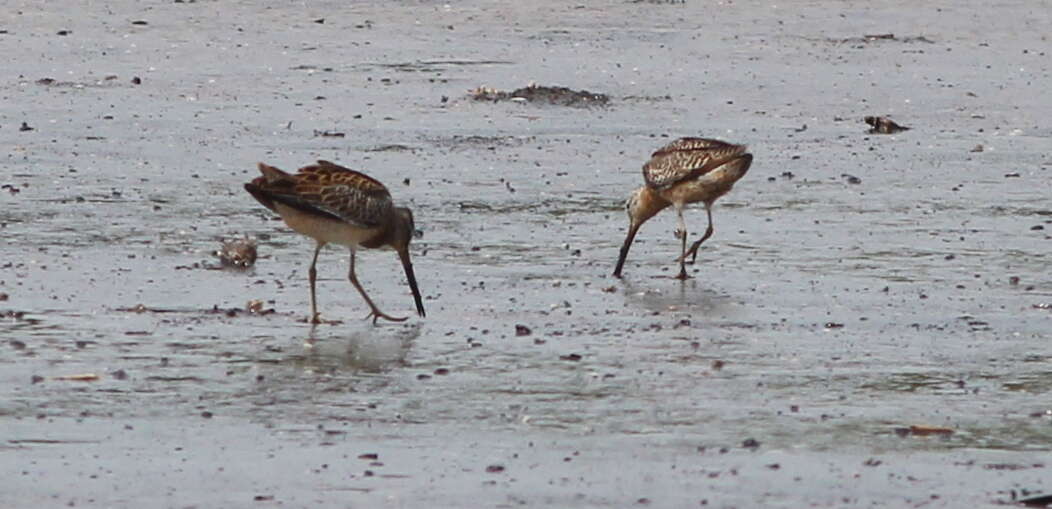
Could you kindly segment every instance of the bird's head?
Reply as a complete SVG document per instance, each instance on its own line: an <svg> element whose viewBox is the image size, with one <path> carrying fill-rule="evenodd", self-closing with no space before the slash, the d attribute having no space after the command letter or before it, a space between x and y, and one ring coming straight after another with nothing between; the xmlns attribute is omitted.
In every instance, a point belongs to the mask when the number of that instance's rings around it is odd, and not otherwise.
<svg viewBox="0 0 1052 509"><path fill-rule="evenodd" d="M642 186L633 192L628 198L625 203L625 209L631 225L637 226L642 224L671 204L659 195L652 189L646 186Z"/></svg>
<svg viewBox="0 0 1052 509"><path fill-rule="evenodd" d="M396 207L394 213L390 237L388 244L396 251L401 261L411 290L413 295L417 311L420 316L425 316L421 295L418 288L410 257L409 244L414 237L419 238L423 234L415 226L412 210L405 207Z"/></svg>

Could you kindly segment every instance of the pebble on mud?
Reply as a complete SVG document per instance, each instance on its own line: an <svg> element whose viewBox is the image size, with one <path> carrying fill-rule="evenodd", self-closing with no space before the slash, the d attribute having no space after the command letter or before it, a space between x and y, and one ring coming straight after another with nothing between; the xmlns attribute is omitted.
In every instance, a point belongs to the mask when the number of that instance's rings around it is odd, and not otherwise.
<svg viewBox="0 0 1052 509"><path fill-rule="evenodd" d="M28 125L28 123L23 121L20 126L19 131L23 132L35 130L36 129Z"/></svg>
<svg viewBox="0 0 1052 509"><path fill-rule="evenodd" d="M528 327L524 325L520 324L515 324L515 330L516 336L527 336L531 334L532 330Z"/></svg>
<svg viewBox="0 0 1052 509"><path fill-rule="evenodd" d="M504 471L505 467L502 465L493 464L495 465L490 465L486 467L486 472L489 473L500 473Z"/></svg>
<svg viewBox="0 0 1052 509"><path fill-rule="evenodd" d="M378 453L363 453L358 456L358 459L367 460L378 460Z"/></svg>
<svg viewBox="0 0 1052 509"><path fill-rule="evenodd" d="M572 361L575 362L582 360L582 356L580 354L572 353L573 354L564 355L559 357L560 360Z"/></svg>
<svg viewBox="0 0 1052 509"><path fill-rule="evenodd" d="M742 446L744 448L752 449L756 449L760 447L760 442L752 438L748 438L743 441Z"/></svg>

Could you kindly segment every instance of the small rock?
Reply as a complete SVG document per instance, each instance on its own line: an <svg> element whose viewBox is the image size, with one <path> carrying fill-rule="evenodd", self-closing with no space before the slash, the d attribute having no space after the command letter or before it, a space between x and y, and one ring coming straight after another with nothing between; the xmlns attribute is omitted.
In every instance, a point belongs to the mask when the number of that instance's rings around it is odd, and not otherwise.
<svg viewBox="0 0 1052 509"><path fill-rule="evenodd" d="M526 336L531 334L532 330L526 326L518 323L515 327L516 336Z"/></svg>
<svg viewBox="0 0 1052 509"><path fill-rule="evenodd" d="M486 472L489 473L499 473L504 471L505 467L501 465L493 464L495 465L490 465L486 467Z"/></svg>

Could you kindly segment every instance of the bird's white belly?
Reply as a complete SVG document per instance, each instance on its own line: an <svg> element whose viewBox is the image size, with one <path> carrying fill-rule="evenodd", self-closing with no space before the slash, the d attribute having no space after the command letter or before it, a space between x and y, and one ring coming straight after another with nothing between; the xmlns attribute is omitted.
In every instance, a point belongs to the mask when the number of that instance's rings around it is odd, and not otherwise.
<svg viewBox="0 0 1052 509"><path fill-rule="evenodd" d="M347 246L355 246L372 238L379 233L379 229L370 229L360 228L341 221L316 216L279 203L275 203L277 211L287 225L296 232L313 238L320 242L336 244Z"/></svg>

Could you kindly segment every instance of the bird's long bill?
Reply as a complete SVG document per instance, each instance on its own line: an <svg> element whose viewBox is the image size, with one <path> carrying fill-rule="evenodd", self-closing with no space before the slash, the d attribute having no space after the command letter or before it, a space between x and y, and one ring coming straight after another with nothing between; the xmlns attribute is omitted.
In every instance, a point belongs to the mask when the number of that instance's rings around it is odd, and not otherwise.
<svg viewBox="0 0 1052 509"><path fill-rule="evenodd" d="M426 316L421 297L413 269L408 249L403 250L399 250L398 254L402 264L410 287L413 295L418 314L422 317Z"/></svg>
<svg viewBox="0 0 1052 509"><path fill-rule="evenodd" d="M623 245L620 250L619 258L613 274L616 277L620 278L623 266L640 225L634 223L629 225L629 229Z"/></svg>

